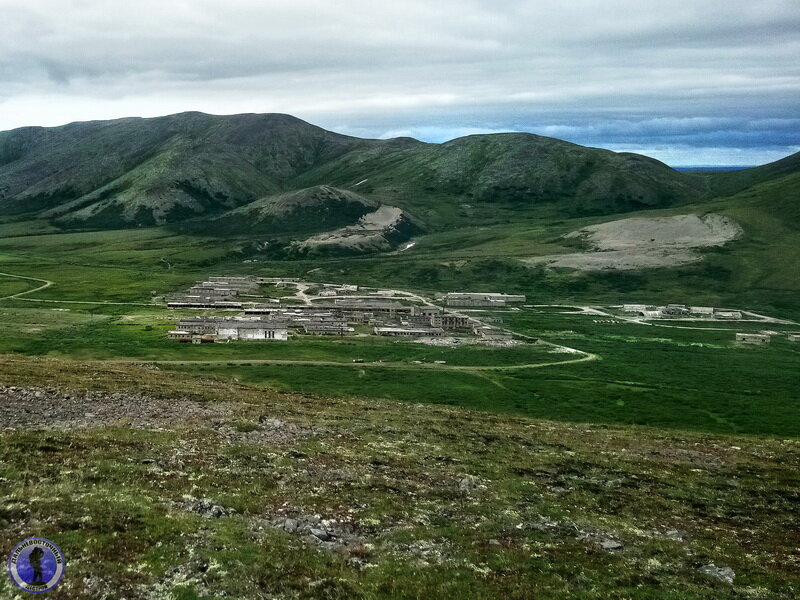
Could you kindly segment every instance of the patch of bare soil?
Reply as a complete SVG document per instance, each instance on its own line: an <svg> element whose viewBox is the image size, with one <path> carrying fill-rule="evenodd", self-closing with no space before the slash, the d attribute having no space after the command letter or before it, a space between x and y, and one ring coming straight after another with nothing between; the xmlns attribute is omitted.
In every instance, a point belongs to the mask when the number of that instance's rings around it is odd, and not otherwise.
<svg viewBox="0 0 800 600"><path fill-rule="evenodd" d="M565 235L564 239L580 239L590 247L587 251L560 255L552 255L522 259L529 264L546 264L551 267L571 268L581 270L637 270L651 268L675 266L701 260L702 256L695 249L724 245L740 236L743 230L733 219L717 214L698 215L687 214L668 217L634 217L591 226Z"/></svg>
<svg viewBox="0 0 800 600"><path fill-rule="evenodd" d="M0 430L31 429L47 429L68 430L101 427L132 427L146 429L171 429L193 426L202 426L210 428L231 441L261 444L290 443L309 436L324 433L323 429L287 422L266 415L252 416L253 406L242 403L202 403L182 398L158 399L135 393L84 392L73 394L52 388L35 388L8 386L0 386Z"/></svg>
<svg viewBox="0 0 800 600"><path fill-rule="evenodd" d="M376 210L361 217L356 224L313 236L301 242L300 246L308 249L312 248L337 247L355 251L387 251L391 249L391 244L386 234L400 226L406 217L401 209L387 205L382 205Z"/></svg>

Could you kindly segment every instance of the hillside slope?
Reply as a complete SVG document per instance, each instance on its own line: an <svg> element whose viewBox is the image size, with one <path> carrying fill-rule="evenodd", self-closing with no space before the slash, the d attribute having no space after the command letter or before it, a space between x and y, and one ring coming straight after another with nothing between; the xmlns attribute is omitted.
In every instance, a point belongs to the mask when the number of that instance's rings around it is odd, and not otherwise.
<svg viewBox="0 0 800 600"><path fill-rule="evenodd" d="M570 424L360 398L338 399L296 394L137 366L4 357L0 365L0 413L5 427L0 435L0 543L8 549L34 531L58 542L68 558L68 572L51 598L196 598L397 599L577 598L593 600L612 598L731 600L745 598L776 600L797 597L797 442L793 439L716 436L644 428ZM0 577L0 598L15 595L11 579Z"/></svg>
<svg viewBox="0 0 800 600"><path fill-rule="evenodd" d="M364 143L360 140L326 131L290 116L274 114L262 115L212 116L199 113L184 113L155 119L130 119L72 124L55 128L27 128L0 133L0 212L6 214L38 212L63 224L107 228L175 222L194 215L218 212L245 204L267 194L284 190L285 183L316 164L326 162Z"/></svg>
<svg viewBox="0 0 800 600"><path fill-rule="evenodd" d="M193 112L151 119L127 119L72 124L55 128L26 128L0 133L0 215L37 215L64 227L112 228L172 223L200 216L213 216L270 195L321 185L342 186L417 214L434 227L452 226L453 207L476 202L490 212L497 205L514 209L550 205L566 214L603 214L662 206L699 196L702 179L677 172L650 158L590 148L531 134L504 134L463 137L443 144L426 144L412 139L364 140L329 132L285 114L214 116Z"/></svg>
<svg viewBox="0 0 800 600"><path fill-rule="evenodd" d="M696 178L679 173L660 162L644 156L584 147L556 139L524 133L476 135L456 139L442 144L432 144L367 155L360 151L351 152L302 176L304 181L326 178L339 185L351 185L360 181L359 190L369 191L423 208L427 197L450 197L462 203L501 205L524 209L542 205L555 206L565 216L607 214L670 205L674 202L698 197L702 186Z"/></svg>
<svg viewBox="0 0 800 600"><path fill-rule="evenodd" d="M397 207L379 203L353 192L324 185L265 197L212 219L210 223L195 223L195 227L202 229L210 225L217 236L249 234L265 242L271 256L278 257L320 255L347 255L390 250L422 230L412 217Z"/></svg>
<svg viewBox="0 0 800 600"><path fill-rule="evenodd" d="M720 172L698 172L698 175L706 180L708 188L707 196L714 197L732 195L766 182L777 180L800 173L800 151L777 161L756 167L734 171ZM794 188L795 194L798 188Z"/></svg>

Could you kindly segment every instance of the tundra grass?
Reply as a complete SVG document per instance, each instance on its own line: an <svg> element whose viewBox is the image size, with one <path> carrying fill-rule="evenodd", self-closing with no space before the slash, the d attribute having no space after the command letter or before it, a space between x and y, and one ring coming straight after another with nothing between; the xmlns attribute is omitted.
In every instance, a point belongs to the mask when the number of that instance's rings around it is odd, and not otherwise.
<svg viewBox="0 0 800 600"><path fill-rule="evenodd" d="M122 425L63 429L55 420L42 429L4 430L0 435L0 550L7 552L22 538L37 534L57 541L69 561L64 581L47 596L57 599L115 597L138 598L265 597L308 599L543 599L732 600L744 597L778 600L797 596L800 586L797 571L797 441L667 432L649 428L575 425L432 406L278 393L265 388L129 366L9 357L0 361L0 382L20 386L42 383L74 395L88 389L191 399L203 405L222 401L235 407L225 422L250 423L256 432L265 417L317 429L313 436L289 443L230 442L217 428L225 423L192 420L171 430L149 431ZM292 536L269 525L281 511L351 521L363 538L363 544L329 552L303 536ZM208 498L226 508L226 515L212 520L188 510L187 498ZM699 568L710 563L735 569L733 586L703 575ZM15 597L9 578L0 578L0 597ZM600 543L613 538L622 545L615 551L602 550Z"/></svg>
<svg viewBox="0 0 800 600"><path fill-rule="evenodd" d="M511 413L566 421L647 425L704 431L800 437L800 345L784 336L797 326L753 323L724 324L721 331L626 323L605 323L589 315L562 314L565 309L526 309L495 314L513 331L598 355L598 360L572 364L503 370L447 371L451 367L506 367L567 361L584 355L553 352L549 345L527 344L509 348L477 346L443 348L385 338L296 337L287 342L234 342L227 344L186 345L166 339L166 333L186 311L174 312L154 307L103 306L71 310L10 306L0 309L0 324L6 332L0 340L0 351L97 361L169 361L182 364L161 364L161 369L172 369L271 386L283 389L344 397L387 398L406 402L458 405L485 411ZM734 342L734 331L760 331L766 328L782 332L766 346L748 347ZM307 364L242 364L238 361L299 361ZM715 327L719 324L671 322L665 325ZM403 368L367 365L381 361Z"/></svg>

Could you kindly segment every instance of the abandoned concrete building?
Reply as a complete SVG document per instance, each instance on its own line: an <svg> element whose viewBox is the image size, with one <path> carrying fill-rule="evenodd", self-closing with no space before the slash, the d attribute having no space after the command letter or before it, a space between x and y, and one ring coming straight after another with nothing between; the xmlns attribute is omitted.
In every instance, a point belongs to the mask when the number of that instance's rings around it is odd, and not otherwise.
<svg viewBox="0 0 800 600"><path fill-rule="evenodd" d="M427 337L443 337L445 330L485 336L488 332L477 333L475 319L440 306L414 304L391 297L397 294L392 290L378 290L369 297L338 297L340 293L351 293L359 290L356 285L317 284L318 295L328 297L317 301L305 299L305 303L282 305L283 300L260 298L256 295L259 285L272 284L278 285L291 284L288 279L245 276L212 276L181 293L167 298L170 306L196 308L238 309L243 311L243 317L199 317L182 319L169 334L170 339L196 343L233 340L286 340L290 329L299 334L327 336L356 335L356 326L370 324L375 335L410 338ZM445 296L445 302L461 303L467 306L504 306L508 303L524 302L526 297L495 293L455 293ZM496 336L503 338L504 334L494 331Z"/></svg>
<svg viewBox="0 0 800 600"><path fill-rule="evenodd" d="M197 296L182 296L168 299L167 306L171 308L211 309L218 309L235 310L242 309L243 305L241 302L220 300L209 298L204 298Z"/></svg>
<svg viewBox="0 0 800 600"><path fill-rule="evenodd" d="M288 328L286 322L274 320L214 317L195 317L180 320L175 329L167 333L170 339L187 342L201 343L205 341L246 340L260 340L283 341L288 340Z"/></svg>
<svg viewBox="0 0 800 600"><path fill-rule="evenodd" d="M444 330L440 328L426 327L375 327L373 332L377 335L382 336L407 337L442 337L444 334Z"/></svg>
<svg viewBox="0 0 800 600"><path fill-rule="evenodd" d="M240 294L251 293L258 289L258 284L253 277L227 277L213 276L204 281L197 283L184 292L168 295L166 299L168 307L177 308L208 308L231 309L241 309L244 305L239 298Z"/></svg>
<svg viewBox="0 0 800 600"><path fill-rule="evenodd" d="M742 313L739 311L725 310L718 310L713 307L695 306L688 306L680 304L669 304L665 306L648 305L640 304L626 304L622 306L623 312L632 314L649 319L694 319L703 318L725 320L738 320L742 319Z"/></svg>
<svg viewBox="0 0 800 600"><path fill-rule="evenodd" d="M737 343L748 344L761 345L766 344L770 342L770 336L766 334L742 333L736 333L735 338Z"/></svg>
<svg viewBox="0 0 800 600"><path fill-rule="evenodd" d="M643 312L647 310L655 310L655 307L649 307L648 305L640 304L624 304L623 307L623 311L627 313L638 313Z"/></svg>
<svg viewBox="0 0 800 600"><path fill-rule="evenodd" d="M296 277L256 277L254 279L256 283L261 284L267 284L290 283L296 283L301 281L301 279Z"/></svg>
<svg viewBox="0 0 800 600"><path fill-rule="evenodd" d="M404 322L413 325L428 327L441 328L445 330L471 330L473 322L471 318L466 316L454 313L448 312L441 308L425 306L424 307L414 306L408 316L402 318Z"/></svg>
<svg viewBox="0 0 800 600"><path fill-rule="evenodd" d="M303 324L302 326L305 333L311 335L337 335L341 336L348 335L353 335L355 332L354 328L347 325L346 321L327 321L323 322L308 322Z"/></svg>
<svg viewBox="0 0 800 600"><path fill-rule="evenodd" d="M739 311L717 311L714 315L715 318L722 320L742 320L742 313Z"/></svg>
<svg viewBox="0 0 800 600"><path fill-rule="evenodd" d="M662 315L666 317L679 317L688 316L690 313L689 309L684 305L678 304L669 304L661 310Z"/></svg>
<svg viewBox="0 0 800 600"><path fill-rule="evenodd" d="M517 304L524 303L527 298L523 295L514 295L498 293L480 293L452 292L444 295L442 299L446 306L473 307L502 307L511 304Z"/></svg>

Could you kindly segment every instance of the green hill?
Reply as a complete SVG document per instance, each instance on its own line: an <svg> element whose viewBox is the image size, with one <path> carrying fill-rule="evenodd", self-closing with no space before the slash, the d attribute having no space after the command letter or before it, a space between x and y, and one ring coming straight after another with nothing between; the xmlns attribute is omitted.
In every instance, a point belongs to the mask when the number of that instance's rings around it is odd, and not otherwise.
<svg viewBox="0 0 800 600"><path fill-rule="evenodd" d="M298 600L455 599L610 599L780 600L797 597L797 442L791 439L678 432L651 428L558 422L364 398L330 398L141 367L3 356L0 366L0 411L4 419L0 447L0 543L12 549L34 523L37 534L57 541L68 558L68 572L53 598L293 598ZM0 598L19 597L10 578L0 578Z"/></svg>
<svg viewBox="0 0 800 600"><path fill-rule="evenodd" d="M357 150L346 154L329 164L323 165L302 176L303 181L327 179L338 185L351 185L363 181L359 188L419 209L430 209L432 200L445 197L457 202L494 207L502 205L525 209L540 206L554 207L567 216L614 213L647 208L668 206L679 200L698 197L702 187L696 178L679 173L659 162L644 156L583 147L556 139L521 133L467 136L442 144L429 144L370 154Z"/></svg>
<svg viewBox="0 0 800 600"><path fill-rule="evenodd" d="M72 124L55 128L24 128L0 134L0 211L4 214L40 214L61 224L108 228L130 225L148 225L179 221L196 215L221 212L286 189L286 182L317 164L326 162L365 142L323 130L288 115L244 115L220 117L196 113L185 113L154 119L130 119Z"/></svg>
<svg viewBox="0 0 800 600"><path fill-rule="evenodd" d="M271 195L322 185L349 187L376 200L416 212L433 227L450 227L464 204L476 203L490 213L498 205L521 209L549 205L569 215L610 213L663 206L698 196L703 186L698 178L678 173L655 160L641 156L594 149L531 134L469 136L443 144L427 144L406 138L391 140L363 140L329 132L285 114L213 116L196 112L157 118L78 123L56 128L26 128L0 133L0 215L37 215L62 227L103 228L157 225L223 213Z"/></svg>

